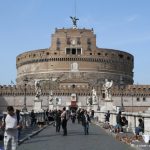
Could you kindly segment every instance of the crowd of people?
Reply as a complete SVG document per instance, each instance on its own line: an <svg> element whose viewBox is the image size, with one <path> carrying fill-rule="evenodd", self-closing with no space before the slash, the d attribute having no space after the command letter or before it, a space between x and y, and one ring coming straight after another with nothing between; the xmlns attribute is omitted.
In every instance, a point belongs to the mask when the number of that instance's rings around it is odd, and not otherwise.
<svg viewBox="0 0 150 150"><path fill-rule="evenodd" d="M63 136L67 136L67 123L69 119L71 120L74 125L77 119L77 123L82 125L84 130L84 134L86 135L89 134L89 124L91 121L91 120L94 116L94 112L92 109L90 112L86 112L88 111L84 109L80 109L80 108L77 110L74 109L68 110L67 111L65 106L62 110L56 110L50 111L52 110L48 111L48 109L45 113L46 115L45 119L48 124L52 119L55 123L54 125L56 126L56 132L60 132L60 128L62 127L63 132Z"/></svg>
<svg viewBox="0 0 150 150"><path fill-rule="evenodd" d="M63 136L67 136L67 123L69 119L71 120L74 125L77 119L77 123L82 125L83 127L83 133L86 135L90 134L89 133L89 126L91 121L94 117L94 110L90 110L90 112L84 109L79 108L78 110L72 109L67 111L65 106L62 110L54 110L52 111L47 109L44 113L44 122L48 124L52 121L53 122L57 132L59 133L62 127L63 135ZM7 109L7 113L3 118L3 122L0 128L4 130L4 149L7 150L16 150L20 136L23 124L22 123L22 116L20 115L20 111L18 110L15 111L13 107L8 105ZM110 111L108 111L105 115L105 124L107 124L107 127L111 130L116 133L123 132L123 128L128 126L128 121L124 115L122 115L121 111L119 111L116 117L116 125L112 126L109 124L110 120ZM144 132L144 122L142 118L139 118L139 124L135 129L135 133L137 137L141 133L139 132ZM30 126L34 128L37 124L37 119L36 115L33 109L30 114L31 123Z"/></svg>

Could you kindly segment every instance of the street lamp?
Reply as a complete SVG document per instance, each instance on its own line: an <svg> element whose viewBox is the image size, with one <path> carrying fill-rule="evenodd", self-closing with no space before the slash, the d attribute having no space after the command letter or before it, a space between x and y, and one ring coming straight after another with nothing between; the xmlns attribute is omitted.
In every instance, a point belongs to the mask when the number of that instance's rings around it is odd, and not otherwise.
<svg viewBox="0 0 150 150"><path fill-rule="evenodd" d="M26 76L24 80L23 79L24 83L24 105L22 109L23 112L27 112L26 101L26 88L28 80L28 78Z"/></svg>
<svg viewBox="0 0 150 150"><path fill-rule="evenodd" d="M121 109L120 107L121 111L124 111L123 96L123 92L125 91L123 91L125 86L122 78L120 81L120 86L119 84L121 91Z"/></svg>
<svg viewBox="0 0 150 150"><path fill-rule="evenodd" d="M99 102L100 96L98 96L98 104L97 111L100 111L100 107Z"/></svg>
<svg viewBox="0 0 150 150"><path fill-rule="evenodd" d="M131 93L132 99L132 114L133 112L133 93Z"/></svg>
<svg viewBox="0 0 150 150"><path fill-rule="evenodd" d="M49 80L48 78L49 82L49 105L51 105L53 107L54 105L54 101L53 103L54 97L54 96L53 92L55 87L54 87L56 83L60 82L59 81L59 77L52 77L50 74L49 76ZM49 106L47 107L51 108ZM52 109L53 109L53 108L52 108Z"/></svg>
<svg viewBox="0 0 150 150"><path fill-rule="evenodd" d="M97 111L100 111L100 98L102 93L101 90L101 86L99 89L98 100L98 104Z"/></svg>

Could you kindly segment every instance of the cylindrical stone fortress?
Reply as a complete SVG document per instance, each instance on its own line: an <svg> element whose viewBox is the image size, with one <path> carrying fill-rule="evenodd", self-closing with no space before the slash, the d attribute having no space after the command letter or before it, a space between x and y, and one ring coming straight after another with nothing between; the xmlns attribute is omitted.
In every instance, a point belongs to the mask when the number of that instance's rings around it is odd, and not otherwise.
<svg viewBox="0 0 150 150"><path fill-rule="evenodd" d="M42 49L29 51L21 54L17 56L16 60L17 70L17 85L23 84L23 81L26 76L34 81L36 79L46 80L51 76L56 77L60 77L62 82L69 79L70 81L76 79L81 79L87 82L91 85L98 84L102 84L106 78L109 80L113 80L115 84L119 84L121 78L125 84L133 84L133 75L134 59L133 55L123 51L113 49L99 48L96 45L96 36L93 31L93 29L66 29L62 29L56 29L54 34L52 34L51 47L46 49Z"/></svg>

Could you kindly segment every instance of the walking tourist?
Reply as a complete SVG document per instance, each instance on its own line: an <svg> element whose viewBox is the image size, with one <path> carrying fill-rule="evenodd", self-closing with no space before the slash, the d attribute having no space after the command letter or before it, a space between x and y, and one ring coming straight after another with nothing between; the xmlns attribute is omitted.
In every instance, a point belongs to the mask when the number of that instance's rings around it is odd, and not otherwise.
<svg viewBox="0 0 150 150"><path fill-rule="evenodd" d="M63 111L61 115L61 121L63 132L63 136L67 136L67 117L66 106L65 108L64 106Z"/></svg>
<svg viewBox="0 0 150 150"><path fill-rule="evenodd" d="M20 122L17 121L17 116L15 112L14 113L14 108L12 106L8 106L7 109L7 113L6 117L3 121L2 125L4 128L4 150L15 150L17 149L18 141L18 128L22 127L21 126Z"/></svg>
<svg viewBox="0 0 150 150"><path fill-rule="evenodd" d="M89 115L85 109L83 116L82 114L82 124L84 128L84 132L86 136L87 135L89 134L89 127L90 119Z"/></svg>
<svg viewBox="0 0 150 150"><path fill-rule="evenodd" d="M61 120L61 111L59 109L56 113L56 132L60 132Z"/></svg>
<svg viewBox="0 0 150 150"><path fill-rule="evenodd" d="M36 124L36 116L34 112L34 110L32 110L30 115L31 119L31 127L34 127Z"/></svg>

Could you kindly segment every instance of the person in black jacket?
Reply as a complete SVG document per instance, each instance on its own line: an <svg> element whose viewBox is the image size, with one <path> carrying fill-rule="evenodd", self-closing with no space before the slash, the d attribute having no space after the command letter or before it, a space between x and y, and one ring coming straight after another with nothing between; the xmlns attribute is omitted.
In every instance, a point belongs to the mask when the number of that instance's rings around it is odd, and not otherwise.
<svg viewBox="0 0 150 150"><path fill-rule="evenodd" d="M105 122L109 122L110 116L110 111L108 109L108 111L105 115Z"/></svg>
<svg viewBox="0 0 150 150"><path fill-rule="evenodd" d="M140 132L144 133L144 123L143 119L139 118L138 122L139 120L139 124L138 127L135 128L135 130L136 138L137 138Z"/></svg>
<svg viewBox="0 0 150 150"><path fill-rule="evenodd" d="M120 110L116 117L116 122L117 124L115 128L116 128L116 132L121 132L122 130L122 121L121 112Z"/></svg>
<svg viewBox="0 0 150 150"><path fill-rule="evenodd" d="M61 111L59 109L56 113L56 132L60 132L61 120Z"/></svg>
<svg viewBox="0 0 150 150"><path fill-rule="evenodd" d="M90 119L89 115L85 109L83 116L82 114L82 124L84 128L84 131L85 135L89 134L89 127Z"/></svg>

